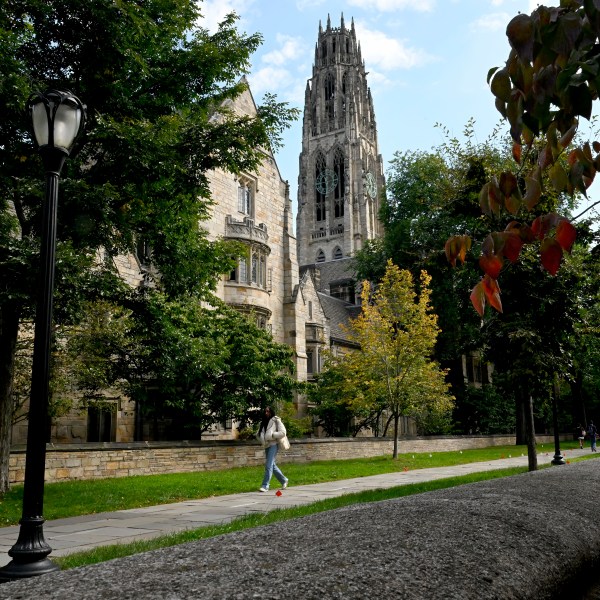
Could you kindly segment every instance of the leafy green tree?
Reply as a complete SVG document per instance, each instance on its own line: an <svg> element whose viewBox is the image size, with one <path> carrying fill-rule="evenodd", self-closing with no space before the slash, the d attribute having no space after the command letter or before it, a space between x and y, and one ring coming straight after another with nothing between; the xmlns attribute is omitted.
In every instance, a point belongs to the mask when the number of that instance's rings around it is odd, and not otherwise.
<svg viewBox="0 0 600 600"><path fill-rule="evenodd" d="M298 386L293 376L292 351L288 346L274 343L268 332L256 326L252 320L215 299L211 308L203 307L192 297L168 298L159 291L135 292L128 310L96 302L85 321L68 337L68 351L73 367L72 372L76 387L88 402L102 401L106 389L117 389L136 402L138 407L150 420L168 414L187 418L190 431L200 436L212 427L231 419L245 423L252 420L263 406L291 401L293 392Z"/></svg>
<svg viewBox="0 0 600 600"><path fill-rule="evenodd" d="M431 277L431 299L440 329L435 348L435 357L448 372L448 379L456 399L454 429L466 433L477 429L484 434L514 429L514 411L504 411L506 421L502 423L491 417L494 407L487 403L476 408L463 374L463 355L484 355L485 343L480 334L480 320L474 311L469 310L469 292L477 275L477 262L471 255L466 255L463 269L449 269L443 249L445 242L452 235L470 235L474 245L481 244L493 222L489 217L480 215L479 190L490 175L507 161L504 157L504 139L492 137L484 142L475 141L472 119L464 129L464 142L450 137L446 131L444 142L428 152L408 151L395 155L387 175L386 196L380 217L384 225L384 238L369 243L357 256L361 277L376 281L382 276L389 257L402 268L410 270L415 278L424 269Z"/></svg>
<svg viewBox="0 0 600 600"><path fill-rule="evenodd" d="M484 214L509 221L504 230L490 233L481 246L479 265L485 275L471 292L471 302L482 317L488 305L502 313L503 308L497 279L508 263L516 263L526 246L538 243L542 268L553 276L557 274L565 253L571 253L578 232L568 218L557 211L557 194L586 195L600 164L600 145L596 142L571 145L578 130L580 117L590 120L593 102L598 96L597 76L600 65L597 47L600 34L600 10L596 3L569 0L556 7L540 6L529 15L520 14L511 20L506 31L511 50L504 67L491 69L487 75L498 111L509 123L515 167L492 177L481 189L480 204ZM536 284L529 299L535 298L536 315L529 312L530 320L516 316L504 338L512 342L511 365L518 365L511 379L525 408L530 469L537 468L531 400L541 385L548 384L548 366L553 364L554 378L564 376L569 353L559 350L569 338L573 321L560 310L569 310L573 319L577 319L579 312L574 305L555 295L560 293L560 284L552 285L535 277ZM453 236L446 242L446 253L451 264L464 259L471 241L469 236ZM535 364L526 368L524 360L512 361L515 356L524 357L535 348ZM524 289L516 268L509 285ZM546 331L536 325L536 316L543 319ZM523 312L522 304L512 304L513 311ZM528 252L522 262L531 258Z"/></svg>
<svg viewBox="0 0 600 600"><path fill-rule="evenodd" d="M355 437L361 430L370 429L377 438L380 434L380 420L385 408L384 402L374 402L365 400L369 393L369 381L357 381L347 377L347 362L345 358L328 352L324 357L324 363L322 371L316 376L315 384L308 387L308 393L311 405L311 413L315 419L315 425L322 428L327 436L345 437L349 435Z"/></svg>
<svg viewBox="0 0 600 600"><path fill-rule="evenodd" d="M58 323L75 324L81 317L85 300L116 297L120 292L113 261L116 254L133 252L141 239L152 248L152 260L161 278L154 283L169 298L187 294L200 299L212 291L219 274L230 270L235 250L223 242L208 242L198 224L210 208L207 172L218 167L234 172L253 170L264 157L264 149L280 144L281 130L297 113L268 96L256 119L221 110L217 119L213 117L224 101L234 98L246 87L242 77L249 69L251 56L261 42L261 36L237 32L235 14L227 16L213 35L201 26L200 5L194 0L94 1L67 0L59 4L36 0L8 0L0 12L0 140L0 312L0 494L8 488L8 463L16 341L22 319L32 319L44 172L31 142L29 117L22 110L31 92L51 87L70 89L88 105L88 123L85 144L77 156L68 161L63 173L59 202L55 318Z"/></svg>
<svg viewBox="0 0 600 600"><path fill-rule="evenodd" d="M349 332L351 340L359 346L360 350L349 352L340 358L337 374L342 374L345 383L340 394L342 403L353 405L377 414L383 407L389 416L389 421L393 426L394 445L393 456L397 458L399 422L401 416L422 415L426 413L448 413L452 408L452 397L449 393L444 371L431 359L438 331L437 320L430 303L429 276L423 272L420 278L420 292L417 298L411 273L400 269L389 261L382 281L373 293L366 281L363 286L361 315L351 321Z"/></svg>

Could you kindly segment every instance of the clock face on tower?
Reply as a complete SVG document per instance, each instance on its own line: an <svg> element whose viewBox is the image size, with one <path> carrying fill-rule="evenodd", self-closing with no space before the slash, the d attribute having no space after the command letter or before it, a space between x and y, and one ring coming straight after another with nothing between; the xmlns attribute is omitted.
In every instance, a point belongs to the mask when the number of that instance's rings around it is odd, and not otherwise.
<svg viewBox="0 0 600 600"><path fill-rule="evenodd" d="M374 175L370 172L367 172L365 176L365 188L367 193L371 198L375 198L377 191L376 183Z"/></svg>
<svg viewBox="0 0 600 600"><path fill-rule="evenodd" d="M316 178L315 185L316 190L321 194L326 195L335 189L338 183L338 179L337 174L333 171L329 169L323 169Z"/></svg>

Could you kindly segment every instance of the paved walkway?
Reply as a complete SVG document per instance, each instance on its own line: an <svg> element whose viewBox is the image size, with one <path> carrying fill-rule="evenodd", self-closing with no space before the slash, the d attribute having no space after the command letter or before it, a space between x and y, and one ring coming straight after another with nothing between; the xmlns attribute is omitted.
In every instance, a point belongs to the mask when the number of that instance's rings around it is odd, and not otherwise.
<svg viewBox="0 0 600 600"><path fill-rule="evenodd" d="M183 530L210 525L226 523L242 515L253 513L266 513L275 509L310 504L327 498L369 490L388 488L516 466L527 466L527 456L522 456L455 466L406 471L310 485L295 486L292 479L289 487L278 496L276 486L267 493L254 492L214 497L177 503L48 521L44 525L45 538L53 550L50 557L56 557L79 551L89 550L99 546L147 539ZM9 562L10 558L7 553L17 540L19 526L0 528L0 566ZM555 452L551 448L538 456L538 464L550 463ZM591 453L589 447L583 450L569 450L562 453L566 459ZM272 483L278 484L273 477Z"/></svg>

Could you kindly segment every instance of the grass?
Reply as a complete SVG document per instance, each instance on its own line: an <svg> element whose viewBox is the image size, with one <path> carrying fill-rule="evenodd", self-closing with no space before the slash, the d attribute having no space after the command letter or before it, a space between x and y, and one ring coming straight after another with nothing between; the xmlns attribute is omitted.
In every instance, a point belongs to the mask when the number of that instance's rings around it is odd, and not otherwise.
<svg viewBox="0 0 600 600"><path fill-rule="evenodd" d="M131 477L118 479L79 481L49 484L45 488L46 518L50 519L124 509L255 490L262 475L262 467L247 467L223 471ZM52 559L64 570L206 538L355 504L401 497L526 472L526 466L473 474L387 489L361 492L328 499L304 506L276 510L260 515L254 514L243 516L226 524L204 527L126 544L116 544ZM499 446L480 449L450 452L403 454L394 460L387 456L381 457L335 461L322 461L300 464L285 464L284 471L295 485L299 485L359 477L398 471L446 466L493 460L526 454L526 446ZM22 486L15 486L0 502L2 524L15 524L20 516L22 495ZM542 456L553 456L554 448L549 444L540 444L537 451ZM577 448L577 442L562 442L561 451ZM598 455L589 455L575 460L594 458Z"/></svg>
<svg viewBox="0 0 600 600"><path fill-rule="evenodd" d="M263 471L261 467L246 467L217 471L139 476L120 478L49 483L45 486L44 501L44 515L47 520L163 504L222 495L255 491L260 483ZM361 459L282 464L282 468L293 485L303 485L400 471L453 465L492 460L528 453L525 446L497 446L478 449L448 452L401 454L396 461L389 456ZM21 515L23 486L13 486L0 500L0 527L17 524ZM553 452L553 446L539 445L538 453ZM563 450L576 447L578 442L566 442L561 445Z"/></svg>

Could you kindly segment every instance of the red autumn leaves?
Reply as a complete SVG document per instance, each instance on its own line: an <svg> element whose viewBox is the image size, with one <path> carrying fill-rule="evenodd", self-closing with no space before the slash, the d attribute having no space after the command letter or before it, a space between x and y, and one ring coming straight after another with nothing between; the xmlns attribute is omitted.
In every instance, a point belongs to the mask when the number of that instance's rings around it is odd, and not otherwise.
<svg viewBox="0 0 600 600"><path fill-rule="evenodd" d="M479 199L482 212L495 220L500 219L504 210L516 220L521 212L533 210L539 203L545 191L574 196L579 193L585 196L600 168L600 142L584 143L571 148L581 118L591 120L593 102L598 98L598 76L600 60L597 50L600 37L600 1L587 2L561 2L559 7L538 6L530 15L520 14L513 18L507 26L506 33L511 50L504 66L490 69L487 78L498 111L509 124L512 141L512 157L518 166L518 176L507 171L493 178L482 188ZM542 267L552 275L557 273L565 252L570 252L576 237L575 227L565 218L553 212L539 216L530 224L511 221L504 231L491 233L483 242L479 264L485 275L472 291L471 299L476 310L482 317L487 303L501 312L500 292L497 278L507 262L516 262L524 244L539 242ZM446 241L446 254L453 266L457 258L463 262L472 241L467 236L457 236Z"/></svg>
<svg viewBox="0 0 600 600"><path fill-rule="evenodd" d="M487 303L502 313L502 305L500 297L500 290L497 280L506 262L512 263L516 262L524 244L540 241L540 253L542 266L553 276L558 272L564 252L570 252L576 237L575 227L565 218L553 212L536 218L530 226L516 221L511 221L503 232L491 232L482 243L479 265L485 275L473 289L470 298L475 309L482 317ZM467 253L471 246L470 236L454 236L447 241L445 247L446 257L454 267L458 258L463 264Z"/></svg>

